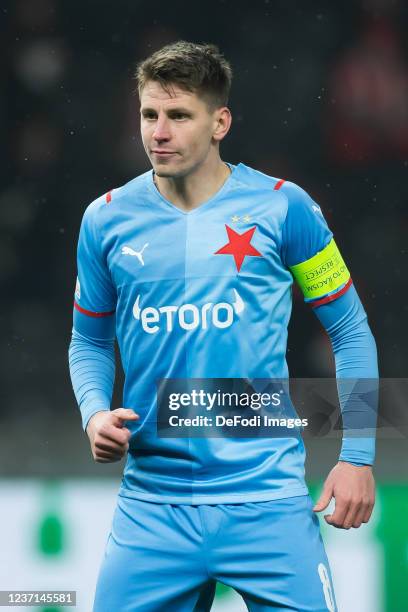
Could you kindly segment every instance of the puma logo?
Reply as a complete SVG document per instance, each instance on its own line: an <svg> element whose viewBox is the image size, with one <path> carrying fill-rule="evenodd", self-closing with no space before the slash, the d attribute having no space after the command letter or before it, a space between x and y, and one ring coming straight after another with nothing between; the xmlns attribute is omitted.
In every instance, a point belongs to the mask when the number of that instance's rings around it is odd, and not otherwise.
<svg viewBox="0 0 408 612"><path fill-rule="evenodd" d="M131 247L127 246L122 247L121 253L124 255L128 255L137 257L141 264L141 265L145 265L144 262L142 255L144 250L145 250L149 243L146 243L143 247L139 252L132 249Z"/></svg>

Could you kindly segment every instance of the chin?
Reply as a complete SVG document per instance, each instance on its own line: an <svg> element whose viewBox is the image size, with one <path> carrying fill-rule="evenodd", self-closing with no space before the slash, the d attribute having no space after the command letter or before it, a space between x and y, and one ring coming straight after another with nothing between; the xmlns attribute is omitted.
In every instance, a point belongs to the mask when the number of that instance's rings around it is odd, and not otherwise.
<svg viewBox="0 0 408 612"><path fill-rule="evenodd" d="M159 177L166 178L180 178L187 175L189 173L189 169L173 168L164 164L157 164L153 166L155 174Z"/></svg>

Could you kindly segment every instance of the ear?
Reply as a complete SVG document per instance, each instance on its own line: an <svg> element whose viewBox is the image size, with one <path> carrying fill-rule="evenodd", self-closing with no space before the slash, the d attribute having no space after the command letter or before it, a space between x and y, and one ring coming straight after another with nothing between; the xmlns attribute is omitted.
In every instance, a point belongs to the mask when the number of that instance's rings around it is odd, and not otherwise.
<svg viewBox="0 0 408 612"><path fill-rule="evenodd" d="M232 122L232 116L230 111L228 107L222 107L215 110L214 113L214 120L213 139L218 142L219 142L225 137L229 130Z"/></svg>

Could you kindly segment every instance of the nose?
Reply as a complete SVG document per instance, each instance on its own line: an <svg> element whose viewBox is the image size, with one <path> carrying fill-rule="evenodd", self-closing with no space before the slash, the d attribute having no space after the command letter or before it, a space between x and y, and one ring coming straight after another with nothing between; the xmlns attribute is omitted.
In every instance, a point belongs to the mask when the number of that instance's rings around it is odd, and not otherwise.
<svg viewBox="0 0 408 612"><path fill-rule="evenodd" d="M170 133L169 124L167 118L163 115L159 115L156 124L152 137L158 142L168 141L170 138Z"/></svg>

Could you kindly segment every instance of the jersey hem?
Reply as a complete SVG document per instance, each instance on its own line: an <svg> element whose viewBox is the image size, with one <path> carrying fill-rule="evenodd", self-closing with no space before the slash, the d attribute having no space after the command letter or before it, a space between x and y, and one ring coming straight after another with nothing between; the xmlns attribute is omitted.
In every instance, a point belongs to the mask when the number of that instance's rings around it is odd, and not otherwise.
<svg viewBox="0 0 408 612"><path fill-rule="evenodd" d="M185 496L160 495L130 490L121 486L118 493L118 496L156 503L160 503L186 505L204 505L224 504L254 502L260 502L287 498L310 494L306 484L293 487L287 487L278 491L263 491L247 493L220 495L191 495L187 500Z"/></svg>

